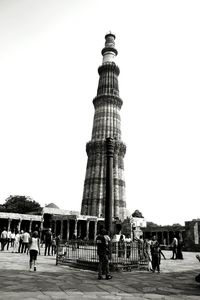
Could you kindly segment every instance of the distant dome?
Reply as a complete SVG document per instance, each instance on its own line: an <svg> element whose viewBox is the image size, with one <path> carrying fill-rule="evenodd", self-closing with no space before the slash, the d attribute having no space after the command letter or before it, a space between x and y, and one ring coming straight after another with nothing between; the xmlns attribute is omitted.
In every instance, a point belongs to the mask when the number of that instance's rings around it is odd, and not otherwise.
<svg viewBox="0 0 200 300"><path fill-rule="evenodd" d="M45 206L46 207L51 208L55 208L59 209L59 207L53 203L51 203Z"/></svg>

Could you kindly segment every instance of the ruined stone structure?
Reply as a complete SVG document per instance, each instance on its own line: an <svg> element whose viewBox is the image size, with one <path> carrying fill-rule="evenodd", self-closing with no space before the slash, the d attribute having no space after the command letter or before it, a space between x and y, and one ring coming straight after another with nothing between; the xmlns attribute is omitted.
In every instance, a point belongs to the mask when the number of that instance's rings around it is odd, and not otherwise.
<svg viewBox="0 0 200 300"><path fill-rule="evenodd" d="M97 94L93 101L95 110L93 123L92 136L91 141L87 143L86 150L88 157L81 210L81 214L100 217L105 217L106 182L106 168L107 164L106 157L106 139L110 138L113 139L114 148L113 157L113 172L112 176L113 180L112 218L124 219L126 212L125 190L124 169L124 156L127 148L121 139L121 125L120 110L123 103L121 98L119 96L118 77L119 73L119 67L115 64L115 59L118 53L115 47L115 35L110 33L105 36L105 46L102 51L103 60L102 65L98 68L99 80Z"/></svg>

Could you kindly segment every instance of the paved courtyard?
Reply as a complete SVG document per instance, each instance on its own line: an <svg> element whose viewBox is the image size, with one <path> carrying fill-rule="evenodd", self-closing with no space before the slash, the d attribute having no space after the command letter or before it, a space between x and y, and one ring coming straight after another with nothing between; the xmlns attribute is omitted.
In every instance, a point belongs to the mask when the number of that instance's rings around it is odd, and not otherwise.
<svg viewBox="0 0 200 300"><path fill-rule="evenodd" d="M162 260L161 265L161 274L146 271L118 272L113 274L113 279L98 281L96 272L85 270L80 270L61 265L55 266L55 258L51 256L44 256L41 254L38 258L37 272L29 272L28 265L29 256L25 254L17 254L5 251L0 253L0 299L6 300L7 299L64 299L115 299L119 300L124 299L165 299L169 300L178 299L200 299L200 285L195 282L194 278L200 271L200 264L195 257L196 253L183 252L184 260L170 260L171 252L164 251L167 260Z"/></svg>

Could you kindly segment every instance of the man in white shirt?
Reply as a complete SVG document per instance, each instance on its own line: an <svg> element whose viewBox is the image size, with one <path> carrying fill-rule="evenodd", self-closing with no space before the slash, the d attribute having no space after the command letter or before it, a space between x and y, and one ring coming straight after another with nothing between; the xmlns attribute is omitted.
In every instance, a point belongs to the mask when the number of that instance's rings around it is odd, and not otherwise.
<svg viewBox="0 0 200 300"><path fill-rule="evenodd" d="M178 241L176 237L174 236L171 246L172 246L172 255L171 259L176 259L177 251Z"/></svg>
<svg viewBox="0 0 200 300"><path fill-rule="evenodd" d="M26 252L28 248L29 241L30 235L27 231L25 231L22 236L22 246L21 253L26 253Z"/></svg>

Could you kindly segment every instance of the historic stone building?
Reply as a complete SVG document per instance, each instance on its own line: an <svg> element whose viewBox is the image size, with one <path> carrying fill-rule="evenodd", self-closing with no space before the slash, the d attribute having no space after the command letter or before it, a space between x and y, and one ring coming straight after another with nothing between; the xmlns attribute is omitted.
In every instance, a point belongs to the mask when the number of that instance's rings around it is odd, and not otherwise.
<svg viewBox="0 0 200 300"><path fill-rule="evenodd" d="M115 62L115 58L118 53L115 47L115 35L110 33L105 36L105 46L102 51L103 60L102 65L98 68L99 78L97 93L96 97L93 100L95 110L93 123L92 136L91 141L87 143L86 150L88 157L86 172L81 210L81 214L100 217L105 217L106 182L106 139L110 138L113 139L113 197L112 201L113 205L112 212L113 219L118 219L123 220L126 214L125 188L124 171L124 156L127 148L121 139L121 125L120 110L123 103L121 98L119 97L118 76L120 71Z"/></svg>

